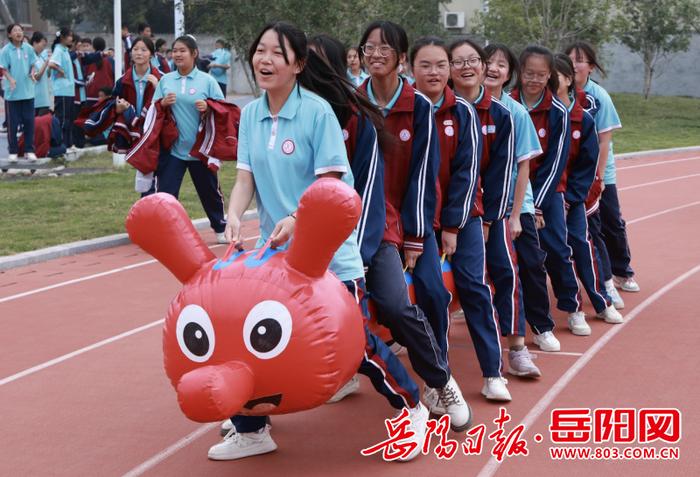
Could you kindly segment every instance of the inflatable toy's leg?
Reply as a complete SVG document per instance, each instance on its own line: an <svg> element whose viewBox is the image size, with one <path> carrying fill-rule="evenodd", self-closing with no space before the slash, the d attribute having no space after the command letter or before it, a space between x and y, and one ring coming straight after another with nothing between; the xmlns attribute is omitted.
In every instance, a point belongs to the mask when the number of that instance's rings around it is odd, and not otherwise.
<svg viewBox="0 0 700 477"><path fill-rule="evenodd" d="M448 362L447 353L448 349L449 313L450 294L444 284L437 244L435 235L425 238L423 251L412 274L417 305L424 311L426 315L441 351L441 357L444 362Z"/></svg>
<svg viewBox="0 0 700 477"><path fill-rule="evenodd" d="M468 327L484 377L501 377L501 353L500 338L494 314L490 289L485 280L485 247L483 233L482 222L480 218L470 218L465 227L458 233L457 250L452 259L452 267L455 283Z"/></svg>
<svg viewBox="0 0 700 477"><path fill-rule="evenodd" d="M397 248L393 244L383 243L378 250L367 273L367 286L378 312L377 321L388 328L396 341L407 349L410 360L414 370L430 387L441 388L445 386L451 374L448 365L441 357L440 347L424 314L418 306L411 304L403 274L403 264Z"/></svg>

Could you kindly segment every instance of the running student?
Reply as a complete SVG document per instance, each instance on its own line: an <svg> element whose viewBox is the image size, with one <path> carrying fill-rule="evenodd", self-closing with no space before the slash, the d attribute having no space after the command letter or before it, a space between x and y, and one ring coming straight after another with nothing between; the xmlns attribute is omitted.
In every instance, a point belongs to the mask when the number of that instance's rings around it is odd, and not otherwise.
<svg viewBox="0 0 700 477"><path fill-rule="evenodd" d="M4 97L7 110L8 134L8 161L13 162L17 160L18 150L17 132L21 125L25 140L25 154L27 159L33 160L37 159L34 149L34 106L35 63L37 59L34 49L28 44L24 42L24 32L21 24L12 24L7 27L7 34L10 42L4 46L0 52L0 67L3 71L7 86Z"/></svg>
<svg viewBox="0 0 700 477"><path fill-rule="evenodd" d="M66 147L70 149L73 145L72 111L75 92L75 84L72 60L70 54L70 49L73 43L73 32L66 27L56 33L52 48L53 52L49 62L49 66L52 70L51 82L54 96L54 115L59 120L63 134L63 142Z"/></svg>
<svg viewBox="0 0 700 477"><path fill-rule="evenodd" d="M567 48L566 53L573 61L575 70L577 87L582 89L595 100L594 111L595 122L598 130L601 158L597 174L602 180L602 194L600 198L599 216L591 217L594 238L605 245L597 243L603 264L607 289L619 288L628 292L637 292L641 289L634 278L634 272L630 265L631 257L625 222L622 218L616 184L616 166L613 151L612 135L613 131L622 127L615 107L607 91L589 77L596 68L604 75L605 71L598 62L595 50L588 42L577 42ZM619 304L625 306L620 298ZM616 293L610 293L614 298ZM596 233L598 228L601 233Z"/></svg>
<svg viewBox="0 0 700 477"><path fill-rule="evenodd" d="M585 319L572 257L572 251L568 244L565 211L565 203L563 193L557 191L568 157L570 145L570 123L568 110L555 96L558 89L558 78L554 65L553 55L548 49L538 46L528 46L520 55L520 68L517 87L511 92L511 96L522 103L528 110L538 133L540 144L544 152L531 161L530 178L532 185L537 218L540 222L539 237L546 254L545 264L557 299L557 307L568 314L568 326L574 335L590 335L591 331Z"/></svg>
<svg viewBox="0 0 700 477"><path fill-rule="evenodd" d="M586 290L596 312L596 317L612 324L622 323L623 319L619 312L615 309L599 278L599 259L589 235L586 217L585 202L597 171L599 154L598 138L593 117L583 108L587 105L585 93L575 87L573 65L569 57L558 53L555 57L555 66L558 75L559 85L557 96L568 109L571 123L571 143L567 165L556 191L564 193L566 208L566 222L568 234L568 243L572 250L577 273L581 283Z"/></svg>
<svg viewBox="0 0 700 477"><path fill-rule="evenodd" d="M49 64L50 51L46 48L47 44L47 40L43 33L37 31L33 33L32 37L30 41L37 57L36 61L34 65L35 69L35 93L34 104L35 116L40 116L50 112L50 108L51 104L50 100L49 83L49 72L48 68Z"/></svg>
<svg viewBox="0 0 700 477"><path fill-rule="evenodd" d="M371 77L361 85L372 103L378 106L384 117L384 129L389 137L382 145L385 169L384 182L386 215L382 241L367 270L367 287L377 307L378 322L389 329L394 340L406 348L413 368L429 388L436 390L455 429L463 429L471 424L471 411L450 371L447 359L447 334L448 308L451 298L443 283L439 253L433 227L436 203L436 184L440 163L439 143L430 100L398 75L399 65L407 61L408 39L403 27L388 21L375 21L365 29L360 44L361 57ZM409 270L426 268L413 279L417 305L411 303L404 277L404 266ZM433 329L445 330L436 335Z"/></svg>
<svg viewBox="0 0 700 477"><path fill-rule="evenodd" d="M352 47L347 50L347 75L351 82L358 88L369 76L362 67L358 50L356 47Z"/></svg>
<svg viewBox="0 0 700 477"><path fill-rule="evenodd" d="M274 23L266 26L250 47L249 63L258 84L266 93L243 109L239 133L238 156L238 173L230 202L226 239L241 245L241 217L255 196L260 218L260 246L270 239L273 247L284 248L294 233L298 203L303 193L319 177L333 177L353 186L353 176L349 166L338 117L350 120L357 115L359 123L366 126L368 135L372 136L374 120L381 127L381 117L366 100L354 94L343 74L339 75L313 50L309 51L305 34L294 26L284 23ZM417 387L399 361L382 341L368 332L365 321L366 349L359 371L368 376L377 390L385 396L395 409L410 408L417 447L406 460L410 460L419 454L426 431L427 411L420 401ZM263 416L233 416L231 429L223 441L209 449L209 458L216 460L230 460L274 451L277 447L270 435L269 420ZM361 297L359 303L366 317L367 312L362 261L355 230L335 254L330 267L353 295ZM353 159L368 162L378 160L371 155L362 155ZM311 89L330 98L336 109L335 114L329 103Z"/></svg>
<svg viewBox="0 0 700 477"><path fill-rule="evenodd" d="M488 68L484 84L495 98L508 108L512 115L515 132L515 159L507 215L511 238L515 245L518 272L511 287L504 279L502 287L496 286L495 302L500 318L518 313L521 321L524 311L524 316L534 334L533 341L541 350L552 352L560 351L560 344L553 332L555 324L550 314L544 251L541 249L535 221L535 210L531 184L529 180L530 160L542 153L537 133L527 110L518 102L505 92L518 70L517 58L505 44L490 43L485 49L488 60ZM520 332L520 322L514 320L510 323L517 323L519 332L508 337L510 347L524 346L524 341ZM488 241L487 252L495 244L501 244L505 241Z"/></svg>
<svg viewBox="0 0 700 477"><path fill-rule="evenodd" d="M505 218L510 190L512 169L514 165L514 131L512 118L507 108L493 97L483 86L486 70L486 55L482 48L471 40L461 39L450 44L451 66L450 74L456 93L474 106L480 119L482 139L482 154L476 200L470 212L469 222L458 238L457 251L452 260L455 282L484 378L483 395L489 400L508 401L512 398L506 386L507 380L502 377L501 345L491 291L487 279L486 243L492 240L502 240L507 232ZM537 370L529 359L529 353L524 350L522 363L529 369ZM513 325L502 326L503 334L512 334ZM514 268L510 272L513 277L516 272ZM515 361L510 359L511 367L515 365ZM497 278L504 271L498 270ZM506 244L505 253L510 256ZM512 313L510 319L518 319Z"/></svg>
<svg viewBox="0 0 700 477"><path fill-rule="evenodd" d="M224 95L226 97L228 81L228 71L231 66L231 56L230 52L226 47L224 40L220 39L215 42L216 48L212 54L212 60L209 66L209 72L219 84Z"/></svg>
<svg viewBox="0 0 700 477"><path fill-rule="evenodd" d="M224 215L224 202L220 187L217 173L210 171L204 163L189 154L196 140L201 114L208 110L207 99L225 100L221 90L213 78L195 67L199 52L195 39L190 34L176 38L173 44L173 53L176 70L163 76L157 87L152 101L162 99L161 106L170 108L178 128L178 137L171 149L161 152L156 173L156 192L166 192L178 198L184 174L188 170L198 195L219 243L227 243L224 234L226 223ZM149 50L153 52L153 46L151 42Z"/></svg>

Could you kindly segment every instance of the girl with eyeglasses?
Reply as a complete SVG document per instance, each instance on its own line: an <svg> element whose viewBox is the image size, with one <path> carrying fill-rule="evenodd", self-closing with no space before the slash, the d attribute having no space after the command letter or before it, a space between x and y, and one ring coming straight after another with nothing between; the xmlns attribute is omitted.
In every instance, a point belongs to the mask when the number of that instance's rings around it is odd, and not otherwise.
<svg viewBox="0 0 700 477"><path fill-rule="evenodd" d="M584 108L589 107L585 93L576 87L574 79L574 67L570 57L558 53L555 57L555 66L558 75L559 85L557 95L569 112L571 124L571 143L567 165L557 188L557 192L563 193L567 210L566 219L568 243L572 250L577 274L595 309L597 318L602 319L611 324L621 324L623 319L619 312L615 309L598 276L599 261L588 232L585 207L585 202L594 179L598 165L599 152L598 139L593 118Z"/></svg>
<svg viewBox="0 0 700 477"><path fill-rule="evenodd" d="M567 236L565 204L563 193L556 190L562 177L569 153L571 137L569 113L567 109L556 96L559 84L552 53L546 48L539 46L529 46L521 53L518 83L510 95L527 108L537 131L543 153L530 161L530 179L532 184L540 241L546 254L545 265L551 280L559 309L568 313L568 326L573 334L581 336L590 335L591 330L585 319L572 257L572 251L568 244Z"/></svg>
<svg viewBox="0 0 700 477"><path fill-rule="evenodd" d="M631 266L631 256L625 221L622 217L616 183L616 169L612 139L613 131L622 127L615 107L607 91L589 77L597 69L604 77L605 71L600 65L594 47L586 42L578 42L567 47L566 52L574 64L576 86L594 98L595 106L592 110L598 132L601 157L605 159L600 161L597 173L597 177L602 189L599 206L599 213L595 213L588 218L603 265L607 289L618 309L624 308L624 302L617 292L616 288L629 292L637 292L641 289L634 278L634 271Z"/></svg>
<svg viewBox="0 0 700 477"><path fill-rule="evenodd" d="M537 133L526 108L506 93L505 88L510 85L518 69L517 59L507 45L492 43L485 47L488 65L484 84L494 96L508 108L512 115L515 131L515 163L513 171L507 216L511 237L516 248L518 273L509 282L510 274L502 273L502 280L492 276L495 286L495 304L503 327L503 319L512 316L510 323L515 323L515 313L521 321L524 315L534 334L533 341L541 350L552 352L560 351L560 344L553 332L554 322L550 314L544 251L541 249L535 222L535 210L532 189L529 179L530 160L542 153ZM490 240L487 244L487 261L493 264L496 257L508 257L502 253L495 255L493 250L506 241ZM517 334L509 335L509 346L525 345L520 327Z"/></svg>
<svg viewBox="0 0 700 477"><path fill-rule="evenodd" d="M467 225L458 238L458 251L452 261L455 282L485 380L482 393L488 400L509 401L511 397L506 385L507 381L502 375L501 346L491 292L486 275L487 265L487 243L493 240L503 240L509 234L505 220L511 183L511 176L514 165L514 144L515 138L512 117L506 107L494 98L483 86L486 70L486 54L479 45L467 39L460 39L450 44L451 65L450 76L457 94L473 105L480 119L482 139L482 156L475 203L470 212L470 218ZM517 350L512 348L509 354L509 368L527 369L529 375L539 375L539 371L531 362L529 352L522 346ZM501 332L505 335L514 334L515 323L501 324ZM494 269L488 271L497 281L504 272ZM514 268L509 274L516 274ZM512 313L513 320L518 318Z"/></svg>
<svg viewBox="0 0 700 477"><path fill-rule="evenodd" d="M407 60L408 40L403 27L388 21L375 21L366 28L360 43L361 56L371 77L361 87L384 116L384 129L389 136L382 146L385 165L385 199L386 215L384 235L367 271L367 286L378 311L378 322L389 329L395 341L406 348L413 368L429 388L435 389L445 405L454 428L467 428L471 421L471 412L448 365L446 332L436 334L432 329L446 329L449 318L448 309L451 297L444 285L438 248L433 228L436 202L436 183L440 161L439 148L431 102L399 75L399 65ZM411 270L425 267L429 272L417 274L413 279L418 306L411 304L404 278L404 266ZM428 416L427 409L420 419Z"/></svg>

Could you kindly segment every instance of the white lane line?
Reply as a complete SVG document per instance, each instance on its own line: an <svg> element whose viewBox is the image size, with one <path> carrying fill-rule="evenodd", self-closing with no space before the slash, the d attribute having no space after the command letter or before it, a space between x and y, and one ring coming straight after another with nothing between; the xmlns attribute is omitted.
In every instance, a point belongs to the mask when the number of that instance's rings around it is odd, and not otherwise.
<svg viewBox="0 0 700 477"><path fill-rule="evenodd" d="M618 191L623 191L636 189L654 185L686 179L700 176L700 173L687 175L674 177L666 179L649 182L618 188Z"/></svg>
<svg viewBox="0 0 700 477"><path fill-rule="evenodd" d="M199 428L194 431L167 448L156 454L146 461L124 474L123 477L135 477L140 476L154 467L180 450L184 448L197 439L219 425L219 423L209 423L199 427Z"/></svg>
<svg viewBox="0 0 700 477"><path fill-rule="evenodd" d="M94 279L137 268L157 262L154 258L149 260L122 267L117 268L75 279L69 280L51 285L4 297L0 298L0 303L6 302L43 292L81 282ZM244 241L259 238L259 234L255 236L249 237L243 239ZM212 249L224 246L224 244L219 244L208 247Z"/></svg>
<svg viewBox="0 0 700 477"><path fill-rule="evenodd" d="M700 264L696 266L679 276L647 298L628 313L623 323L618 325L611 325L610 329L597 340L565 373L532 408L521 422L527 428L531 427L540 416L544 413L563 390L612 338L619 333L640 314L675 287L700 271ZM479 473L477 477L492 477L502 464L492 456Z"/></svg>
<svg viewBox="0 0 700 477"><path fill-rule="evenodd" d="M98 348L162 324L165 320L161 319L147 324L122 333L103 340L85 347L63 355L9 376L0 380L0 387L7 384L45 369L87 352Z"/></svg>
<svg viewBox="0 0 700 477"><path fill-rule="evenodd" d="M579 357L583 355L583 353L577 352L549 352L527 349L532 354L547 356L572 356ZM503 354L507 354L509 350L507 348L503 350Z"/></svg>
<svg viewBox="0 0 700 477"><path fill-rule="evenodd" d="M627 221L626 224L629 225L662 215L680 210L698 205L700 205L700 201L696 201L684 205L662 210L658 212Z"/></svg>
<svg viewBox="0 0 700 477"><path fill-rule="evenodd" d="M693 157L680 159L660 161L656 162L649 163L622 167L617 167L616 169L617 171L633 169L649 167L660 165L690 161L700 160L700 156L696 156L698 157Z"/></svg>

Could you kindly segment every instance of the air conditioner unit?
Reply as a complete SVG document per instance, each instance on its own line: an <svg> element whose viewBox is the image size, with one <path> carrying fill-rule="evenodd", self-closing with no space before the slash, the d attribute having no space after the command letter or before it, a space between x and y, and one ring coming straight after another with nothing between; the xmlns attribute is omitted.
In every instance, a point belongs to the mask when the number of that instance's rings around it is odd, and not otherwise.
<svg viewBox="0 0 700 477"><path fill-rule="evenodd" d="M465 12L445 12L443 19L444 27L450 29L459 29L464 28L465 24Z"/></svg>

